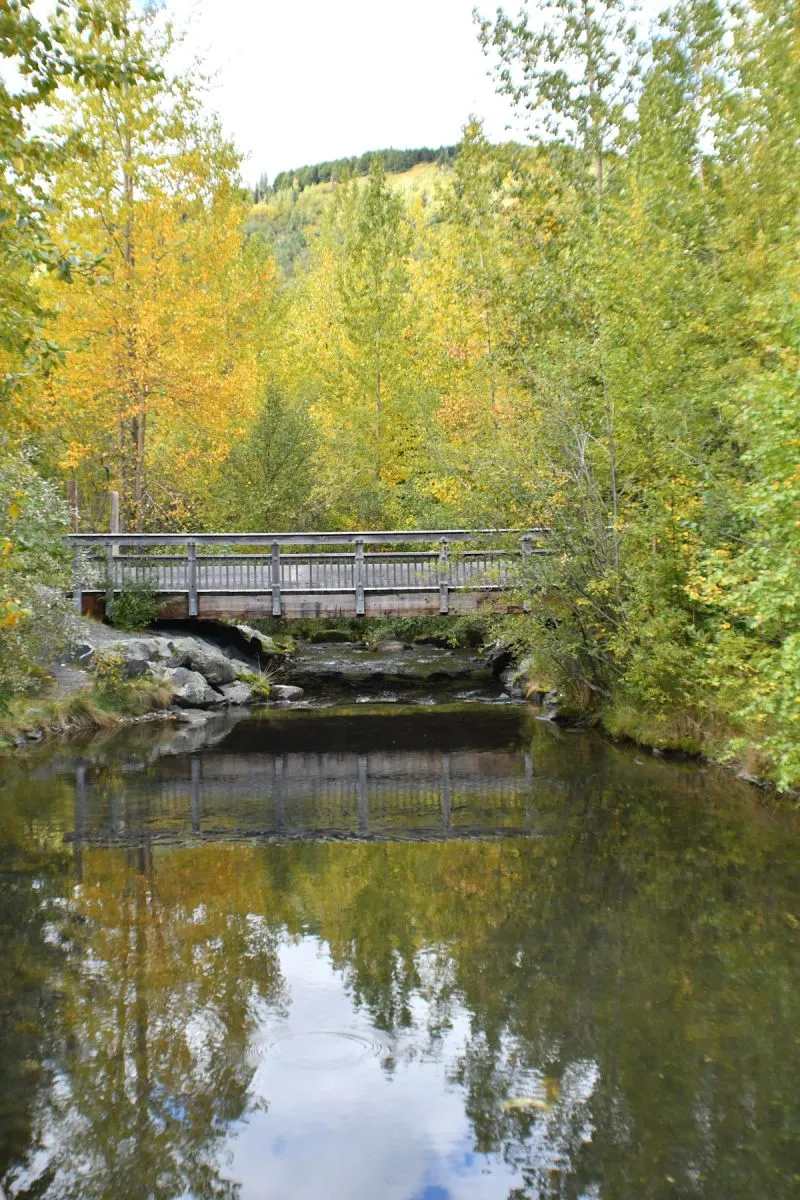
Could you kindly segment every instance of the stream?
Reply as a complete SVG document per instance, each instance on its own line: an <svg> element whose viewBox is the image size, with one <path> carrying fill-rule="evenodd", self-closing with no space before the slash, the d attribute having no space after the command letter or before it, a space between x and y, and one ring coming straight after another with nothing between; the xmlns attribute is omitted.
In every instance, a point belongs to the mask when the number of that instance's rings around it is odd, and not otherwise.
<svg viewBox="0 0 800 1200"><path fill-rule="evenodd" d="M308 705L220 714L200 725L143 725L34 751L4 764L0 786L0 1182L6 1197L55 1200L624 1200L677 1197L711 1200L776 1200L800 1195L800 855L797 814L771 812L754 789L721 770L649 755L540 720L527 704L509 701L476 655L427 647L383 652L322 644L303 648L291 670L313 700Z"/></svg>

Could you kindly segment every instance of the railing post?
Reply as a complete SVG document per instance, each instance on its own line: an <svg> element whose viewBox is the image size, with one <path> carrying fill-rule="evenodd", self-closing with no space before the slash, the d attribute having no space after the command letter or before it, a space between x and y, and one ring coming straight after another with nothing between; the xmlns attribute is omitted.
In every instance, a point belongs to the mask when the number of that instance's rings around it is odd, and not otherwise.
<svg viewBox="0 0 800 1200"><path fill-rule="evenodd" d="M365 615L365 570L364 543L362 539L357 539L355 543L355 585L356 607L356 615L361 616Z"/></svg>
<svg viewBox="0 0 800 1200"><path fill-rule="evenodd" d="M109 618L113 605L115 586L115 567L113 553L113 543L109 540L105 540L105 570L106 574L105 601L105 612L106 618Z"/></svg>
<svg viewBox="0 0 800 1200"><path fill-rule="evenodd" d="M271 552L271 579L272 601L272 613L273 617L280 617L282 613L281 590L281 570L280 547L277 542L273 542Z"/></svg>
<svg viewBox="0 0 800 1200"><path fill-rule="evenodd" d="M531 544L532 540L530 535L524 535L521 540L521 545L523 562L526 567L526 569L529 564L532 548Z"/></svg>
<svg viewBox="0 0 800 1200"><path fill-rule="evenodd" d="M76 612L82 616L82 610L83 600L81 572L81 557L80 546L76 544L73 548L72 557L73 593L73 605Z"/></svg>
<svg viewBox="0 0 800 1200"><path fill-rule="evenodd" d="M190 540L187 545L187 552L188 556L187 563L188 607L188 617L193 618L198 616L197 566L196 551L196 543Z"/></svg>
<svg viewBox="0 0 800 1200"><path fill-rule="evenodd" d="M449 613L449 572L448 549L447 539L442 538L440 542L440 548L438 568L440 614L445 615Z"/></svg>

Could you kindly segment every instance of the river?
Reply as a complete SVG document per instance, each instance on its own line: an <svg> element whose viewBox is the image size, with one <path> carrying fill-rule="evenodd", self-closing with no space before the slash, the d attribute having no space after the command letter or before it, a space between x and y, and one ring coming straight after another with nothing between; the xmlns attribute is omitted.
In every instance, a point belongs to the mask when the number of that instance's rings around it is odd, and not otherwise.
<svg viewBox="0 0 800 1200"><path fill-rule="evenodd" d="M722 771L657 758L537 720L524 704L454 702L447 704L364 704L216 718L203 728L143 727L48 749L6 765L0 787L0 1181L7 1197L73 1200L464 1200L701 1198L707 1200L776 1200L800 1195L800 858L797 816L771 812L750 788Z"/></svg>

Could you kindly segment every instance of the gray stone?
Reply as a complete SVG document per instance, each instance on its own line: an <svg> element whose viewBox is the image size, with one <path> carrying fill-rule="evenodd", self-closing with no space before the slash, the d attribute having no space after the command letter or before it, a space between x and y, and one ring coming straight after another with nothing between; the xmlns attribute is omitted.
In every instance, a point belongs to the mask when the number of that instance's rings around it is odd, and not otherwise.
<svg viewBox="0 0 800 1200"><path fill-rule="evenodd" d="M95 653L95 647L88 642L84 641L75 644L72 648L70 657L73 662L83 666L88 666L94 657Z"/></svg>
<svg viewBox="0 0 800 1200"><path fill-rule="evenodd" d="M238 681L221 687L221 692L227 702L232 705L246 705L254 702L254 695L252 687L244 682Z"/></svg>
<svg viewBox="0 0 800 1200"><path fill-rule="evenodd" d="M388 653L394 653L404 651L411 648L408 644L398 640L387 639L379 641L374 644L374 650L379 652Z"/></svg>
<svg viewBox="0 0 800 1200"><path fill-rule="evenodd" d="M211 715L208 711L193 710L188 709L184 710L179 710L176 714L176 720L182 725L187 725L193 727L202 727L211 719Z"/></svg>
<svg viewBox="0 0 800 1200"><path fill-rule="evenodd" d="M149 660L145 658L133 657L126 657L123 662L122 673L124 678L129 679L140 678L149 673L151 669L151 664Z"/></svg>
<svg viewBox="0 0 800 1200"><path fill-rule="evenodd" d="M305 694L303 689L299 687L290 685L272 685L270 692L270 699L277 701L297 701L303 699Z"/></svg>
<svg viewBox="0 0 800 1200"><path fill-rule="evenodd" d="M513 652L509 646L497 640L490 648L484 661L484 665L491 673L497 677L501 677L503 672L513 663Z"/></svg>
<svg viewBox="0 0 800 1200"><path fill-rule="evenodd" d="M258 673L258 669L253 665L247 663L240 659L233 658L230 660L237 679L240 679L244 676L251 676Z"/></svg>
<svg viewBox="0 0 800 1200"><path fill-rule="evenodd" d="M279 648L271 637L256 629L246 624L236 624L235 627L251 644L253 651L259 650L263 653L269 655L276 655L280 653Z"/></svg>
<svg viewBox="0 0 800 1200"><path fill-rule="evenodd" d="M168 664L172 667L186 667L201 674L209 683L216 685L231 683L236 679L236 671L231 661L217 648L190 638L176 640L173 644L172 654Z"/></svg>
<svg viewBox="0 0 800 1200"><path fill-rule="evenodd" d="M212 688L201 673L182 667L165 669L164 676L172 685L174 690L174 698L177 704L183 707L196 708L202 708L222 702L222 696Z"/></svg>

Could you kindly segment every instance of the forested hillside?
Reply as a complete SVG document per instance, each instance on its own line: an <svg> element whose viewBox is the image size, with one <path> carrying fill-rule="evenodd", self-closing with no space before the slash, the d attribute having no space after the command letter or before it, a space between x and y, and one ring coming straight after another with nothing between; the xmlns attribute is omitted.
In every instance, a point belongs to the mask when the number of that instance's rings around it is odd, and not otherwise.
<svg viewBox="0 0 800 1200"><path fill-rule="evenodd" d="M278 187L253 208L241 182L239 156L204 110L197 81L170 73L170 33L155 15L112 0L90 20L44 32L26 4L0 12L0 48L12 62L32 65L23 96L0 89L4 162L0 262L6 306L2 316L3 437L0 487L5 679L19 681L39 596L34 581L59 582L47 543L61 533L65 484L76 482L85 527L105 527L109 488L120 490L126 527L151 530L491 526L548 526L554 553L521 590L530 611L499 624L528 658L530 674L617 733L729 757L786 788L800 784L799 453L800 16L790 0L755 0L736 6L687 0L667 11L644 46L624 6L605 0L592 8L555 0L547 34L501 12L479 30L498 83L530 123L529 145L492 146L472 119L451 162L428 166L425 186L399 188L376 155L366 179ZM54 114L50 139L34 141L24 118L46 100Z"/></svg>
<svg viewBox="0 0 800 1200"><path fill-rule="evenodd" d="M367 151L361 154L305 166L277 173L271 187L266 177L262 176L254 191L255 202L272 192L288 189L302 190L309 185L330 182L338 182L346 178L368 175L374 163L379 159L388 174L405 172L422 163L445 163L453 159L456 152L456 146L443 146L436 149L425 147L414 149L389 149Z"/></svg>

